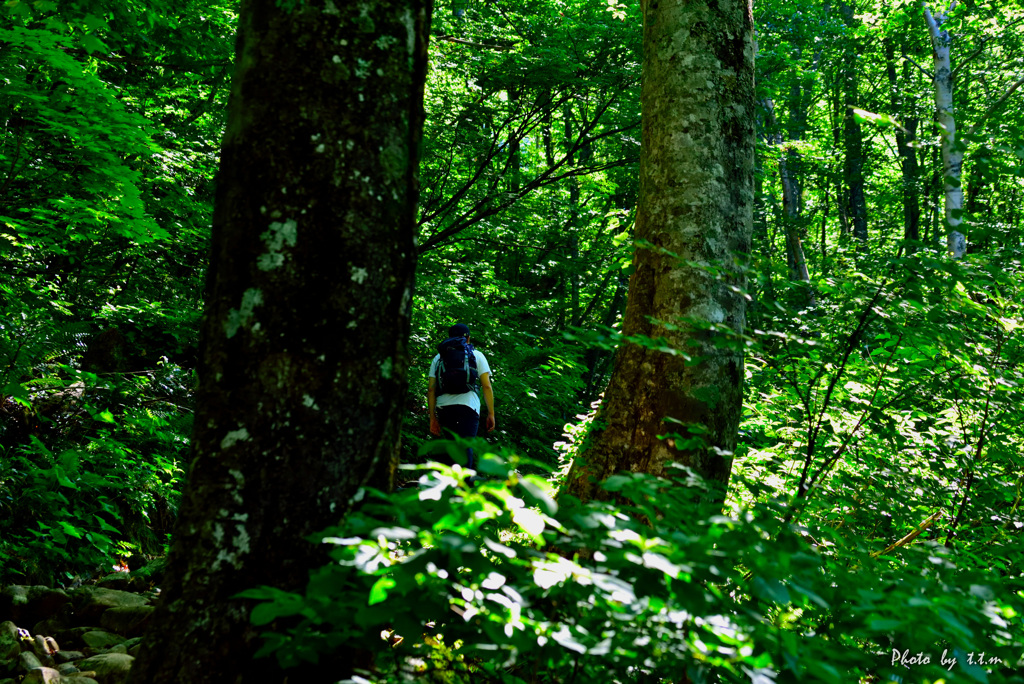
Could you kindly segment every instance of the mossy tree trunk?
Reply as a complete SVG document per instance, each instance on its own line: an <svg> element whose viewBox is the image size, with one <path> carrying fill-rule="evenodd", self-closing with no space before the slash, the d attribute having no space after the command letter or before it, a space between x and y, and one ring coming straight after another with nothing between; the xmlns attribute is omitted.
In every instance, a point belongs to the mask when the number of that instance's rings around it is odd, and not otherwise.
<svg viewBox="0 0 1024 684"><path fill-rule="evenodd" d="M600 496L599 482L619 470L667 475L666 466L674 462L688 466L723 488L728 484L741 407L742 352L721 332L703 329L710 325L737 332L744 326L745 299L737 289L743 282L733 255L749 252L753 202L754 108L752 21L748 2L707 2L699 0L644 0L643 124L639 205L635 238L650 245L637 247L624 322L623 334L663 338L673 347L692 356L697 363L688 364L683 357L629 343L618 351L612 376L589 446L573 466L564 491L587 501ZM675 440L670 434L689 432L698 439ZM717 276L706 264L722 268Z"/></svg>
<svg viewBox="0 0 1024 684"><path fill-rule="evenodd" d="M301 592L311 569L323 561L320 550L304 538L340 520L363 482L387 480L396 459L408 361L407 349L416 247L417 149L421 132L429 5L425 0L369 0L365 2L244 0L241 7L235 73L217 188L192 457L161 601L132 674L132 682L282 682L272 658L253 662L260 629L248 625L251 602L231 598L244 589L264 584Z"/></svg>

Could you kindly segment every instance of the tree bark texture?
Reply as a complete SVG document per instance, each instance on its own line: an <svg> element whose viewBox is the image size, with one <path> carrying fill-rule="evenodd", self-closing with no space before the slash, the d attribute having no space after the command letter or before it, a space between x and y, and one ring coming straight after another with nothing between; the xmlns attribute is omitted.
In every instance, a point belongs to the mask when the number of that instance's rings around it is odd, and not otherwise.
<svg viewBox="0 0 1024 684"><path fill-rule="evenodd" d="M966 252L966 238L959 229L962 222L963 204L963 192L961 184L961 175L963 159L963 147L958 143L953 98L953 79L950 55L952 39L948 31L942 27L947 17L943 14L935 16L925 6L924 15L929 31L933 54L933 82L937 123L940 131L944 212L948 251L956 259L962 258Z"/></svg>
<svg viewBox="0 0 1024 684"><path fill-rule="evenodd" d="M260 630L247 623L252 602L233 598L240 591L263 584L297 592L305 588L309 570L325 560L320 550L304 538L339 521L364 482L393 470L406 389L407 349L416 248L417 150L422 129L422 105L430 6L422 0L368 0L364 2L244 0L241 6L234 79L217 188L191 464L160 604L130 678L134 683L282 682L273 659L253 660Z"/></svg>
<svg viewBox="0 0 1024 684"><path fill-rule="evenodd" d="M590 444L572 468L564 491L585 500L601 497L599 483L619 470L664 475L673 461L689 467L725 488L728 482L741 408L742 353L736 345L718 344L728 336L705 328L716 325L738 333L744 326L745 300L735 289L744 282L735 265L735 254L749 252L753 205L754 121L753 55L751 6L745 1L645 0L642 98L643 124L636 254L623 327L624 334L664 338L671 347L694 357L688 365L684 356L629 343L620 348ZM717 276L706 267L711 265L724 268Z"/></svg>

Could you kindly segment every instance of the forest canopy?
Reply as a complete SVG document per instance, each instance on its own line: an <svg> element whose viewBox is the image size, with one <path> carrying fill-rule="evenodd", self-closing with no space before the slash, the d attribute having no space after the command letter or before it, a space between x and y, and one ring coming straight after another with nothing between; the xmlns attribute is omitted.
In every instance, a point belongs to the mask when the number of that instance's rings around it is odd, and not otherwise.
<svg viewBox="0 0 1024 684"><path fill-rule="evenodd" d="M696 118L655 133L645 88L654 76L644 32L648 3L452 0L431 8L420 121L409 104L412 150L374 154L390 105L334 123L388 174L419 174L414 246L381 227L361 263L351 243L325 241L303 301L340 311L328 325L280 324L298 335L338 336L338 365L370 349L381 386L336 397L339 414L385 403L396 418L384 448L338 494L338 513L316 535L319 562L237 587L261 667L350 681L1020 682L1024 669L1023 422L1024 328L1024 6L1016 2L757 2L749 18L754 74L748 104L725 107L750 132L751 174L729 170L722 185L749 200L749 240L713 259L685 252L643 208L651 188L641 166L653 135L704 162L719 151L698 143ZM202 430L238 431L237 425L196 423L203 307L216 299L210 254L231 254L235 245L213 238L227 175L218 176L236 71L236 35L252 3L218 0L8 1L0 12L0 415L0 586L44 585L65 591L166 557ZM498 429L470 443L481 459L468 470L464 443L431 438L426 398L430 361L453 323L465 322L490 364ZM368 40L342 54L356 66L329 76L341 85L393 50L382 16L333 19L356 5L329 1L261 3L267 16L303 18L314 9ZM636 313L644 329L626 325L646 270L692 274L688 291L657 284L648 297L669 305L715 290L741 305L736 317ZM655 408L631 443L676 458L589 471L618 414L695 401L703 408L685 415ZM713 29L704 3L680 2L695 17L676 45L727 70L742 49L724 39L693 49ZM720 352L735 370L735 421L717 421L731 404L724 381L690 394L703 363ZM260 102L283 110L281 140L310 118L291 106L311 90L298 81L294 93ZM339 193L302 185L340 224L356 224ZM280 255L295 239L280 216L279 233L249 237ZM317 139L288 160L315 179ZM665 108L696 117L699 83ZM340 433L323 452L355 454L365 442ZM382 299L340 303L369 277ZM691 209L711 196L688 181L676 189ZM376 173L340 148L349 180ZM292 66L319 49L297 32ZM709 83L706 102L725 102L728 78ZM660 370L626 377L630 353ZM238 331L264 299L233 309ZM344 88L345 111L361 111L362 95ZM312 499L286 512L314 519ZM309 543L293 530L283 548ZM617 374L623 399L610 410ZM378 97L400 91L390 78Z"/></svg>

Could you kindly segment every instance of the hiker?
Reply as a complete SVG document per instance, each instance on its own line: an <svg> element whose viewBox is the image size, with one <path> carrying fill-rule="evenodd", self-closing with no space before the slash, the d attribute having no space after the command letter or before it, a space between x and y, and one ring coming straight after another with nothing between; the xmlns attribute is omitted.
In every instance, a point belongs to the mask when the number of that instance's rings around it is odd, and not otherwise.
<svg viewBox="0 0 1024 684"><path fill-rule="evenodd" d="M486 428L489 433L495 429L495 419L493 393L490 381L490 368L484 355L471 347L469 327L459 322L448 330L449 338L440 344L430 367L427 394L431 434L439 436L443 427L460 437L469 438L477 436L480 417L480 398L476 390L478 380L487 406ZM473 454L470 448L468 467L473 467Z"/></svg>

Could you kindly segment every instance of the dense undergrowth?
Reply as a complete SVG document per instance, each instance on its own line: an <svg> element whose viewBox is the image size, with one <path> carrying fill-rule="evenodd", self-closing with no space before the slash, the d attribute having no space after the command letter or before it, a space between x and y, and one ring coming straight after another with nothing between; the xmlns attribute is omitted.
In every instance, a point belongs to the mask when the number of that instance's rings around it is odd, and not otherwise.
<svg viewBox="0 0 1024 684"><path fill-rule="evenodd" d="M555 502L549 482L538 476L520 474L492 453L480 465L488 480L471 482L463 468L427 470L415 486L390 495L368 490L361 511L322 536L336 562L314 572L305 596L258 588L242 595L266 600L252 612L256 625L298 615L302 621L286 633L268 632L264 653L275 653L285 666L319 658L343 646L361 648L375 655L375 668L355 673L352 682L446 681L463 682L680 681L684 674L693 682L847 682L896 675L907 681L1020 681L1022 598L1014 571L992 572L988 564L929 539L876 555L868 545L828 527L788 525L780 502L758 503L727 516L696 508L690 494L699 481L682 469L670 480L638 474L613 476L604 485L617 501L583 505L564 496ZM906 660L917 653L930 655L930 665Z"/></svg>
<svg viewBox="0 0 1024 684"><path fill-rule="evenodd" d="M402 460L416 467L431 457L425 402L428 364L451 322L465 321L492 368L498 421L478 481L461 469L405 470L408 486L391 495L367 490L362 509L326 536L337 562L317 570L306 596L252 588L274 655L290 662L318 657L344 640L375 654L375 667L358 676L375 681L681 681L879 681L1018 681L1023 664L1024 472L1021 168L1024 122L1002 94L1017 79L1004 66L1020 62L1019 7L961 3L954 17L957 59L970 63L958 95L969 251L959 262L944 255L938 132L931 128L931 82L909 67L931 55L916 4L882 3L839 18L830 4L758 4L759 185L748 295L746 403L728 497L720 511L695 510L688 492L701 484L684 471L671 481L634 474L608 480L612 503L581 504L555 494L561 471L579 453L610 371L628 284L639 137L639 19L635 5L560 2L505 8L493 3L459 3L434 17L433 40L422 168L421 241ZM165 552L187 468L198 329L218 145L223 131L237 2L191 0L179 4L8 2L1 15L0 302L0 583L63 585ZM781 153L802 193L796 217L782 205ZM868 238L852 237L849 196L862 183ZM795 277L790 252L802 239L807 280ZM913 173L897 141L913 132ZM765 102L773 99L781 130L769 127ZM915 202L918 241L907 241ZM842 116L850 100L861 118Z"/></svg>
<svg viewBox="0 0 1024 684"><path fill-rule="evenodd" d="M318 658L347 643L376 654L375 666L350 681L395 682L416 679L459 682L678 681L684 671L691 681L944 681L1021 682L1024 617L1022 478L1020 265L1015 254L956 263L923 250L876 263L854 253L864 269L841 281L822 280L814 306L796 310L777 300L754 314L749 337L748 398L726 506L700 509L692 501L703 483L684 469L668 480L640 474L619 474L603 483L612 499L585 505L555 493L565 469L492 454L480 464L481 480L459 467L428 470L392 496L370 490L360 511L323 536L336 562L315 572L304 596L263 588L243 595L265 600L252 614L258 625L289 617L302 621L288 631L268 631L266 648L287 665ZM580 455L594 411L567 425L562 463ZM457 459L460 445L422 447L424 457L447 447Z"/></svg>

